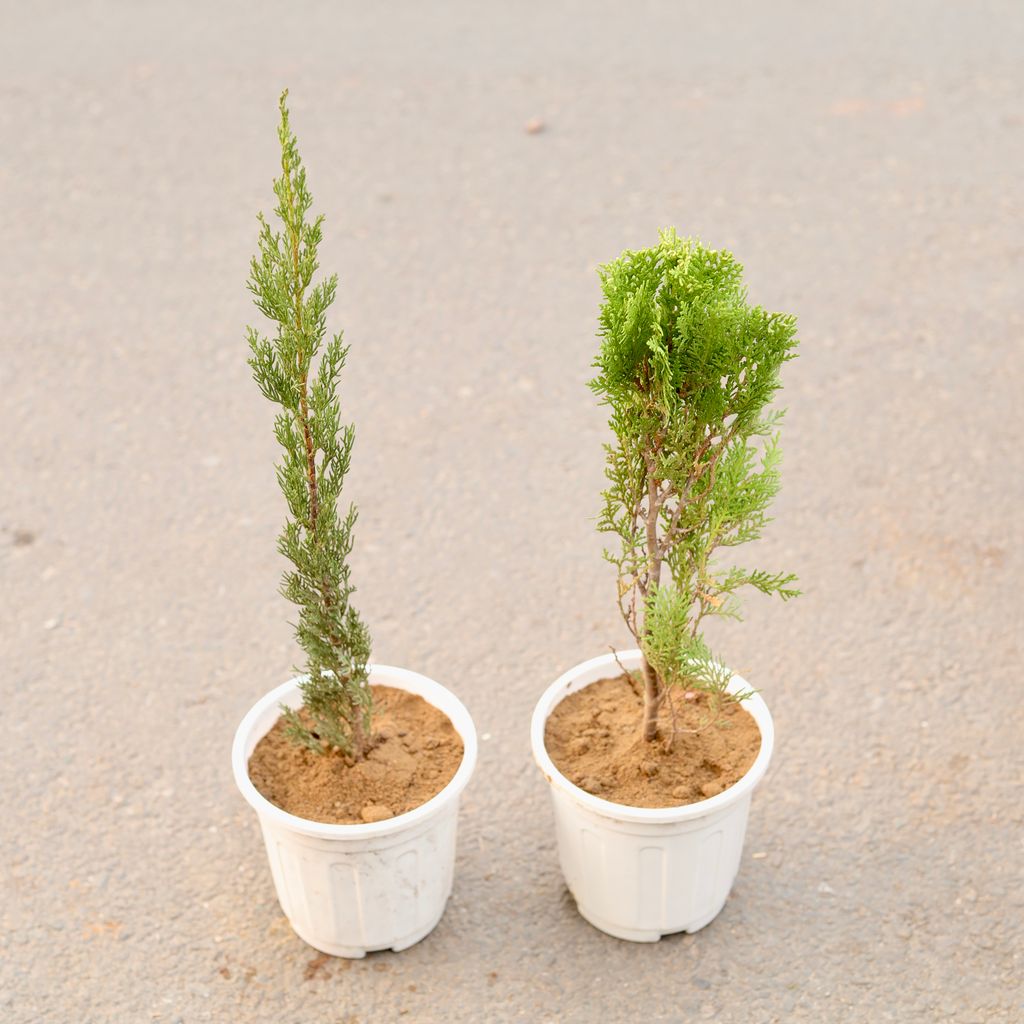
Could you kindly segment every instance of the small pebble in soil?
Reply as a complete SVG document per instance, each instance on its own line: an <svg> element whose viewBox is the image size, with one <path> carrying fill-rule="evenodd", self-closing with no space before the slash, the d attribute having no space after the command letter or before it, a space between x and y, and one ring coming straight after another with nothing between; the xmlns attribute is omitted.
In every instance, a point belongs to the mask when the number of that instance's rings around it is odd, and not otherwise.
<svg viewBox="0 0 1024 1024"><path fill-rule="evenodd" d="M703 784L700 788L704 797L709 798L717 795L721 792L723 788L721 783L717 781L712 781Z"/></svg>
<svg viewBox="0 0 1024 1024"><path fill-rule="evenodd" d="M672 791L671 795L676 799L683 801L687 800L690 795L690 791L688 787L684 786L677 786Z"/></svg>
<svg viewBox="0 0 1024 1024"><path fill-rule="evenodd" d="M370 804L363 807L360 812L360 816L364 822L369 823L382 821L390 818L394 816L391 808L384 805Z"/></svg>
<svg viewBox="0 0 1024 1024"><path fill-rule="evenodd" d="M594 793L600 792L604 787L600 780L593 777L588 776L581 779L579 783L580 787L589 792Z"/></svg>
<svg viewBox="0 0 1024 1024"><path fill-rule="evenodd" d="M652 760L646 760L641 763L640 767L641 773L648 777L652 777L658 774L659 768L658 764Z"/></svg>

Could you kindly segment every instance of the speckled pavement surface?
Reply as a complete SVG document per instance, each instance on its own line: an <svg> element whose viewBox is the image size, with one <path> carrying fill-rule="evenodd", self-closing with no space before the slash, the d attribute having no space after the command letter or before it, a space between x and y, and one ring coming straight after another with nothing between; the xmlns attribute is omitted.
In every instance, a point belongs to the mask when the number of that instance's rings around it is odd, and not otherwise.
<svg viewBox="0 0 1024 1024"><path fill-rule="evenodd" d="M1021 96L1024 13L1018 3L738 4L506 4L280 5L22 4L0 3L0 529L0 1019L5 1023L256 1021L380 1024L393 1021L1009 1022L1022 1020L1022 584ZM749 559L800 573L806 596L789 606L749 600L747 623L715 631L716 646L765 693L777 721L777 759L755 799L742 869L727 909L706 931L639 947L607 938L579 919L557 871L548 796L528 753L527 719L541 688L568 666L625 641L593 522L601 486L603 418L584 385L595 348L596 263L653 240L664 223L734 249L746 265L753 298L800 315L803 356L786 369L785 483L773 529ZM243 287L259 209L270 206L277 90L285 83L326 233L324 264L342 275L336 319L353 345L343 393L359 431L350 492L362 508L354 570L379 660L424 671L461 693L484 736L477 775L465 798L455 892L437 932L411 950L350 963L320 959L292 934L277 908L254 816L232 787L228 751L237 720L295 661L273 545L283 508L272 477L271 411L247 376L243 327L254 315Z"/></svg>

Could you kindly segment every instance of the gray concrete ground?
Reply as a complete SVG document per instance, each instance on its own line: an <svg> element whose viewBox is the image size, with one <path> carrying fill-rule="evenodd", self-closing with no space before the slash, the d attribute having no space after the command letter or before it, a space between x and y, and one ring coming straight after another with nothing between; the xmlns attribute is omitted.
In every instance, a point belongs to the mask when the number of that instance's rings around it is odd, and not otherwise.
<svg viewBox="0 0 1024 1024"><path fill-rule="evenodd" d="M528 4L18 4L5 0L0 27L1 467L0 1019L5 1022L384 1021L1017 1021L1021 1007L1021 387L1022 8L1016 3ZM596 263L653 240L664 223L737 251L757 301L800 314L803 356L788 367L785 488L758 563L798 571L807 594L791 606L750 600L747 623L715 631L717 647L764 692L776 716L779 753L754 805L743 866L727 909L705 932L639 947L607 938L579 919L557 871L547 792L528 756L527 719L540 689L569 665L625 642L593 520L602 480L603 417L584 385L595 347ZM343 392L359 432L350 492L362 507L354 569L379 660L428 672L462 694L486 739L465 803L455 891L440 928L417 948L356 963L317 961L279 914L254 817L232 787L228 754L233 728L251 702L288 675L294 656L273 545L283 508L272 477L271 411L248 378L242 328L254 315L243 286L259 208L270 207L277 92L285 83L327 233L323 263L342 275L337 317L353 347Z"/></svg>

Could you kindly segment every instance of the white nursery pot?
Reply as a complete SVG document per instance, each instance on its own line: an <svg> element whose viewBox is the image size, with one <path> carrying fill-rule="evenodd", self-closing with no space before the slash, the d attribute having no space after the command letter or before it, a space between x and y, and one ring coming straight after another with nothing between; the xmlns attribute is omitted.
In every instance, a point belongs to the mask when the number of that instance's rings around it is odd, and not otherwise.
<svg viewBox="0 0 1024 1024"><path fill-rule="evenodd" d="M459 799L473 772L477 754L477 736L469 712L452 693L428 677L400 668L374 664L369 671L369 683L391 686L416 694L448 716L463 742L464 754L456 774L438 794L413 810L384 821L365 824L327 824L304 819L282 810L259 793L248 776L248 761L257 744L279 718L281 704L297 709L301 704L300 676L267 693L247 714L237 729L231 753L235 783L259 817L279 903L296 933L312 947L331 955L356 959L373 950L403 950L425 937L439 922L452 889Z"/></svg>
<svg viewBox="0 0 1024 1024"><path fill-rule="evenodd" d="M550 784L554 807L559 858L565 880L583 917L599 929L621 939L652 942L669 933L696 931L711 922L724 907L740 863L752 791L765 774L773 748L773 725L767 706L757 693L743 703L761 730L761 748L751 768L737 783L716 796L680 807L640 808L614 803L585 792L559 772L546 751L544 740L547 717L562 699L594 682L621 674L614 655L610 654L584 662L568 671L547 689L536 706L530 727L533 756ZM619 660L626 669L637 670L643 666L640 650L619 652ZM749 689L747 682L734 675L729 690Z"/></svg>

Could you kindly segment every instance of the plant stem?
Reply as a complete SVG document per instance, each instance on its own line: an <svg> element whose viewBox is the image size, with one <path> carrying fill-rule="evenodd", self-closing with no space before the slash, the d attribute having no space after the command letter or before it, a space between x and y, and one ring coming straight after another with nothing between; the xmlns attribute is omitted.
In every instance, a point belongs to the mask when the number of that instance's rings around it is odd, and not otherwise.
<svg viewBox="0 0 1024 1024"><path fill-rule="evenodd" d="M284 179L287 184L289 219L288 227L290 236L294 271L294 295L296 330L299 343L296 354L297 366L301 373L300 384L300 423L303 432L307 465L307 475L310 499L310 531L315 534L318 515L318 490L317 486L315 452L309 424L308 393L308 368L304 367L304 355L301 345L303 336L302 309L304 299L300 268L300 237L295 221L294 192L291 187L291 169L287 157L283 158Z"/></svg>
<svg viewBox="0 0 1024 1024"><path fill-rule="evenodd" d="M653 455L645 453L644 457L647 473L647 493L648 497L646 519L647 548L649 561L645 597L650 599L660 583L662 556L658 541L658 522L661 504L658 494L658 481L654 474L655 463ZM656 672L644 655L643 660L644 684L644 712L642 734L645 741L650 742L657 738L658 726L658 714L663 695L663 685ZM644 635L647 629L645 613L640 636Z"/></svg>
<svg viewBox="0 0 1024 1024"><path fill-rule="evenodd" d="M351 722L352 746L352 758L357 762L362 760L368 751L369 743L369 739L364 728L362 715L357 708Z"/></svg>
<svg viewBox="0 0 1024 1024"><path fill-rule="evenodd" d="M652 742L657 738L658 728L658 713L662 696L662 686L655 671L644 656L643 661L644 683L644 713L642 734L645 741Z"/></svg>
<svg viewBox="0 0 1024 1024"><path fill-rule="evenodd" d="M296 353L297 367L300 373L299 420L303 435L306 458L306 468L309 498L309 531L318 547L321 541L318 533L319 499L317 476L316 453L311 431L308 398L308 367L302 347L303 335L302 313L304 298L300 260L300 235L295 216L294 192L291 186L291 167L286 156L283 160L284 178L288 186L287 191L289 218L288 228L290 237L294 274L294 307L296 331L299 342ZM368 740L361 716L357 709L350 722L352 741L351 755L356 762L362 760L367 752ZM331 607L335 601L329 579L323 577L322 583L325 606ZM338 642L338 637L331 638Z"/></svg>

